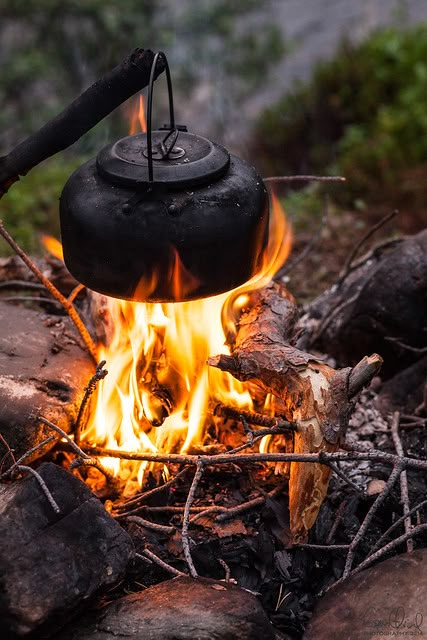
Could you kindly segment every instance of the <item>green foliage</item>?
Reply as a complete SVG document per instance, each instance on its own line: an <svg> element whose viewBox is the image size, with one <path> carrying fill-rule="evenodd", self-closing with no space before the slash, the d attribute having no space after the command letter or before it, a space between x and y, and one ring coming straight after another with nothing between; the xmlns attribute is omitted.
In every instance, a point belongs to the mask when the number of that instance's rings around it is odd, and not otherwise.
<svg viewBox="0 0 427 640"><path fill-rule="evenodd" d="M417 187L411 178L413 170L427 162L427 24L405 30L387 28L376 32L360 45L343 42L334 58L316 69L310 82L296 87L292 93L283 97L276 105L262 114L256 132L254 146L263 159L265 172L317 172L321 173L336 172L343 173L348 179L346 191L352 199L365 198L371 201L384 201L387 196L398 199L404 185L406 201L417 199Z"/></svg>
<svg viewBox="0 0 427 640"><path fill-rule="evenodd" d="M1 202L1 217L8 231L23 249L32 254L40 253L39 233L46 233L59 237L59 196L66 181L74 170L82 162L81 158L66 159L56 156L33 170L16 184L12 186ZM4 255L10 252L5 242L1 238L0 243L0 253Z"/></svg>

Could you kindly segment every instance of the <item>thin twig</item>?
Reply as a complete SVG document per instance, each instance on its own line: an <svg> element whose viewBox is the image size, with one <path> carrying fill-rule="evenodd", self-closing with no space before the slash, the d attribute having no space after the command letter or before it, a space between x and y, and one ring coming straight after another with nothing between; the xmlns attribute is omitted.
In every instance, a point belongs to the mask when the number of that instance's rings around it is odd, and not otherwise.
<svg viewBox="0 0 427 640"><path fill-rule="evenodd" d="M378 509L385 500L389 494L404 467L402 460L400 457L400 460L395 464L387 482L382 492L378 496L366 515L355 536L349 546L346 562L342 578L347 578L351 571L356 549L364 536Z"/></svg>
<svg viewBox="0 0 427 640"><path fill-rule="evenodd" d="M162 568L166 571L176 576L185 576L188 575L176 569L170 565L159 558L158 556L148 549L144 549L142 554L136 553L134 554L136 558L145 560L144 556Z"/></svg>
<svg viewBox="0 0 427 640"><path fill-rule="evenodd" d="M338 550L347 551L350 545L346 544L314 544L302 543L298 543L293 545L293 547L298 548L313 550L330 551L334 551Z"/></svg>
<svg viewBox="0 0 427 640"><path fill-rule="evenodd" d="M382 227L389 221L397 215L398 211L395 210L383 217L379 222L372 226L353 248L348 257L339 276L338 282L335 284L339 285L343 282L349 273L351 269L352 264L355 258L359 252L361 248L371 237L374 233Z"/></svg>
<svg viewBox="0 0 427 640"><path fill-rule="evenodd" d="M221 404L218 404L214 411L214 415L232 418L241 421L243 419L249 424L261 426L271 429L294 430L296 429L296 424L282 419L255 412L241 410L236 408Z"/></svg>
<svg viewBox="0 0 427 640"><path fill-rule="evenodd" d="M243 513L256 507L261 506L265 503L268 498L271 498L278 494L283 493L283 487L279 486L274 489L266 494L265 495L256 497L237 506L232 508L228 508L224 509L222 513L216 517L216 522L223 522L239 516Z"/></svg>
<svg viewBox="0 0 427 640"><path fill-rule="evenodd" d="M334 462L329 462L328 465L335 474L339 477L359 494L365 495L365 491L354 482L346 476L344 472L337 466L339 465L332 463Z"/></svg>
<svg viewBox="0 0 427 640"><path fill-rule="evenodd" d="M43 448L52 441L56 439L54 435L47 437L47 438L31 448L27 451L16 461L4 472L0 475L0 479L8 476L15 471L18 466L22 466L22 463L30 457L37 451Z"/></svg>
<svg viewBox="0 0 427 640"><path fill-rule="evenodd" d="M146 500L170 487L175 484L177 480L188 472L188 466L180 471L172 478L161 486L155 488L145 492L125 502L115 506L115 510L120 511L126 511L130 507L135 508L143 504Z"/></svg>
<svg viewBox="0 0 427 640"><path fill-rule="evenodd" d="M422 501L415 506L406 514L397 519L381 536L372 548L370 552L370 555L376 552L380 548L383 541L389 537L393 531L397 528L406 520L408 516L415 514L427 504L427 499Z"/></svg>
<svg viewBox="0 0 427 640"><path fill-rule="evenodd" d="M287 260L285 263L274 276L274 280L279 280L287 275L309 255L321 240L323 231L326 226L329 214L329 198L326 193L324 201L324 207L318 228L313 233L310 240L296 257L292 260Z"/></svg>
<svg viewBox="0 0 427 640"><path fill-rule="evenodd" d="M60 508L53 496L49 490L44 480L39 473L30 467L24 465L20 465L16 468L21 472L28 472L33 475L36 479L55 513L60 514L61 512Z"/></svg>
<svg viewBox="0 0 427 640"><path fill-rule="evenodd" d="M325 542L328 546L332 543L336 532L340 523L341 523L347 503L347 501L345 498L340 504L335 514L334 522L329 532Z"/></svg>
<svg viewBox="0 0 427 640"><path fill-rule="evenodd" d="M97 349L88 331L72 303L67 300L53 284L38 268L29 257L19 246L5 228L3 223L0 219L0 234L45 287L51 294L62 306L73 322L81 336L88 350L96 363L97 359Z"/></svg>
<svg viewBox="0 0 427 640"><path fill-rule="evenodd" d="M401 544L409 539L414 537L420 533L427 530L427 523L415 526L408 534L407 532L389 543L374 553L370 555L353 570L350 575L358 573L366 568L397 547Z"/></svg>
<svg viewBox="0 0 427 640"><path fill-rule="evenodd" d="M196 470L187 498L184 510L181 537L182 535L182 543L184 555L192 578L197 578L198 574L193 562L190 549L190 543L188 533L189 527L190 509L194 500L196 491L204 470L204 462L199 458L197 465Z"/></svg>
<svg viewBox="0 0 427 640"><path fill-rule="evenodd" d="M39 296L40 297L32 296L4 296L0 298L4 302L26 302L47 303L56 305L60 304L56 299L50 298Z"/></svg>
<svg viewBox="0 0 427 640"><path fill-rule="evenodd" d="M119 484L119 480L108 470L102 465L98 458L78 457L71 462L69 466L70 470L76 469L82 466L91 467L95 468L104 475L107 481L108 485L113 486Z"/></svg>
<svg viewBox="0 0 427 640"><path fill-rule="evenodd" d="M160 533L164 533L169 535L175 533L176 529L172 526L168 526L162 525L149 521L137 516L130 516L126 517L126 521L132 522L146 528ZM124 517L122 516L116 516L116 520Z"/></svg>
<svg viewBox="0 0 427 640"><path fill-rule="evenodd" d="M427 353L427 347L424 347L420 348L409 345L399 340L398 338L389 336L384 336L384 340L392 343L395 344L403 349L414 353L421 354L421 355Z"/></svg>
<svg viewBox="0 0 427 640"><path fill-rule="evenodd" d="M82 291L86 288L84 284L79 283L71 292L68 297L68 302L73 303L76 298L79 294Z"/></svg>
<svg viewBox="0 0 427 640"><path fill-rule="evenodd" d="M22 289L41 290L45 290L45 286L41 284L23 280L8 280L0 283L0 289Z"/></svg>
<svg viewBox="0 0 427 640"><path fill-rule="evenodd" d="M406 517L404 521L405 532L409 534L412 529L412 523L409 514L410 510L407 474L406 469L402 469L400 477L401 498L401 502L403 510L403 513ZM399 412L395 412L392 417L391 432L393 441L397 454L403 458L404 454L403 446L399 434L399 428L400 416ZM407 551L412 552L414 548L412 539L408 538L407 541Z"/></svg>
<svg viewBox="0 0 427 640"><path fill-rule="evenodd" d="M82 443L82 449L90 455L105 457L110 457L129 460L157 462L165 464L179 464L196 465L199 460L205 465L237 464L259 462L301 462L326 464L330 462L345 461L368 460L381 462L392 465L402 462L406 468L427 470L427 461L408 457L401 458L397 455L378 450L354 451L321 452L321 454L313 453L263 453L237 454L200 455L135 452L122 451L89 445Z"/></svg>
<svg viewBox="0 0 427 640"><path fill-rule="evenodd" d="M13 452L8 443L1 433L0 434L0 440L3 444L6 449L6 454L3 458L1 462L1 468L8 456L10 456L12 460L12 464L16 464L16 460Z"/></svg>
<svg viewBox="0 0 427 640"><path fill-rule="evenodd" d="M311 181L322 182L345 182L347 178L340 176L326 176L304 175L296 175L292 176L271 176L263 178L263 182L307 182Z"/></svg>
<svg viewBox="0 0 427 640"><path fill-rule="evenodd" d="M197 513L191 518L190 519L190 523L195 523L195 522L203 517L213 514L220 513L227 511L227 507L223 507L218 505L214 505L206 508L203 510Z"/></svg>
<svg viewBox="0 0 427 640"><path fill-rule="evenodd" d="M100 381L107 376L108 372L104 367L107 362L104 360L97 364L95 374L91 378L84 390L84 395L80 405L75 425L75 442L77 446L79 445L83 426L83 418L90 398L95 390L98 383Z"/></svg>
<svg viewBox="0 0 427 640"><path fill-rule="evenodd" d="M324 317L320 321L316 329L313 333L310 339L311 344L313 344L318 340L325 330L330 324L335 317L344 309L352 304L357 300L359 294L357 291L354 295L349 298L344 300L339 299L336 305L332 307Z"/></svg>
<svg viewBox="0 0 427 640"><path fill-rule="evenodd" d="M221 558L218 558L218 560L219 564L223 567L225 572L225 576L224 578L225 582L229 582L230 580L231 573L230 568L226 562Z"/></svg>
<svg viewBox="0 0 427 640"><path fill-rule="evenodd" d="M83 458L88 458L90 457L84 450L80 448L68 434L59 427L53 423L41 416L38 416L38 420L56 432L64 438L73 451Z"/></svg>

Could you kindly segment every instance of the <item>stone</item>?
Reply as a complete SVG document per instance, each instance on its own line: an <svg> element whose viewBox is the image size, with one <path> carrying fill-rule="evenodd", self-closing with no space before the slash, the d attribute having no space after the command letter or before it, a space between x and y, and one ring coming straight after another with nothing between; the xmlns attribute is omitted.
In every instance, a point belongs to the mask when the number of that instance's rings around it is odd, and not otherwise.
<svg viewBox="0 0 427 640"><path fill-rule="evenodd" d="M158 584L144 591L124 597L72 625L57 636L55 640L227 640L274 640L275 636L273 629L261 605L253 595L233 584L202 578L179 577Z"/></svg>
<svg viewBox="0 0 427 640"><path fill-rule="evenodd" d="M133 552L133 544L127 533L105 510L102 504L84 483L64 469L52 463L44 463L37 469L60 509L60 514L56 513L35 477L30 475L7 485L0 485L0 638L20 638L42 628L45 624L51 628L68 617L79 605L97 592L101 587L115 583L124 572Z"/></svg>
<svg viewBox="0 0 427 640"><path fill-rule="evenodd" d="M427 573L425 569L427 560L427 549L421 549L390 558L351 577L330 590L318 603L302 640L370 640L370 638L420 636L427 633Z"/></svg>

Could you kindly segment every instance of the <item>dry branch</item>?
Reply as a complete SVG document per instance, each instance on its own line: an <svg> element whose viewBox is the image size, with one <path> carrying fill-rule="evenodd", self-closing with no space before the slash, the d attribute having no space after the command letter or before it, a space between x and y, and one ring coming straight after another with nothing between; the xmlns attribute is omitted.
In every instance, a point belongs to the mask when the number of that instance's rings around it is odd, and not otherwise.
<svg viewBox="0 0 427 640"><path fill-rule="evenodd" d="M96 82L70 104L66 109L21 143L7 155L0 159L0 198L5 194L13 183L47 158L69 147L133 94L148 85L151 67L154 56L151 50L135 49L123 62ZM164 69L160 61L157 68L157 75Z"/></svg>
<svg viewBox="0 0 427 640"><path fill-rule="evenodd" d="M315 453L330 453L336 451L347 425L351 399L367 384L379 369L382 359L376 354L365 358L353 369L335 370L315 357L291 346L297 315L296 305L287 290L276 282L252 295L252 308L242 315L231 355L221 355L210 358L209 364L229 372L239 380L256 382L267 392L271 393L277 398L276 409L297 426L294 436L294 452L298 454ZM290 508L291 530L295 541L304 542L326 494L331 471L324 465L303 465L292 463L290 474Z"/></svg>

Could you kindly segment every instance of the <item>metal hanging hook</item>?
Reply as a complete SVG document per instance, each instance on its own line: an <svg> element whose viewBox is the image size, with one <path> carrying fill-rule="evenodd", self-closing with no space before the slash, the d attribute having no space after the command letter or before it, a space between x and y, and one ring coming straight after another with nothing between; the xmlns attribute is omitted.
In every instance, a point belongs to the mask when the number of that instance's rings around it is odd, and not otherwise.
<svg viewBox="0 0 427 640"><path fill-rule="evenodd" d="M165 140L170 136L172 132L176 130L175 121L173 95L172 84L170 70L166 56L163 52L158 52L154 57L151 69L150 78L148 87L147 108L147 145L148 167L148 175L150 184L154 183L153 166L152 133L152 107L154 79L157 63L160 57L163 59L166 74L169 100L169 116L170 122L169 127L170 131L166 136ZM173 138L173 143L166 152L165 157L167 157L171 151L176 141L178 133Z"/></svg>

